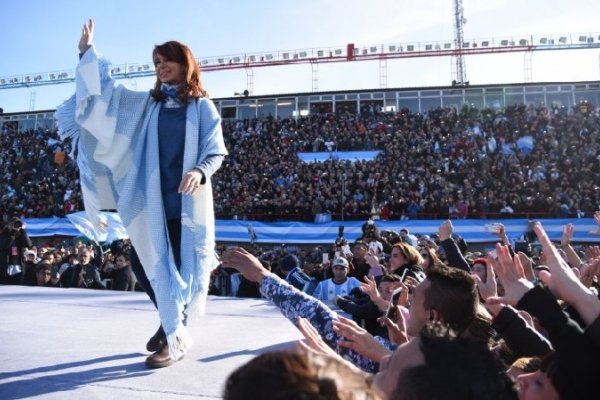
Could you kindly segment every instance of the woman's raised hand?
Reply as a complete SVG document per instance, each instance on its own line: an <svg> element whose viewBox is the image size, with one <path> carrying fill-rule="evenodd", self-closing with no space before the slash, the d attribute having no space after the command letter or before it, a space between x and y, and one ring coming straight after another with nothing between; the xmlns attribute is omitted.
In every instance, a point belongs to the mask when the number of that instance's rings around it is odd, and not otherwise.
<svg viewBox="0 0 600 400"><path fill-rule="evenodd" d="M85 53L89 47L91 47L93 41L94 23L91 17L88 22L83 25L82 32L78 47L81 54Z"/></svg>

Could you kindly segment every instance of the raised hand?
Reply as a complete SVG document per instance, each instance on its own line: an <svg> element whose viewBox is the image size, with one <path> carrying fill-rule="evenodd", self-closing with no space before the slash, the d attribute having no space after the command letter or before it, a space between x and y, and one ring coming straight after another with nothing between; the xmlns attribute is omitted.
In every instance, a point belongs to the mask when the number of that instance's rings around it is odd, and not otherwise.
<svg viewBox="0 0 600 400"><path fill-rule="evenodd" d="M482 281L480 277L476 274L471 274L475 280L478 287L481 298L485 303L489 297L497 297L497 283L494 271L491 264L495 262L492 257L488 257L488 263L486 263L486 280Z"/></svg>
<svg viewBox="0 0 600 400"><path fill-rule="evenodd" d="M301 317L297 321L297 326L306 340L304 342L299 340L297 348L299 351L303 351L310 353L328 356L337 359L340 363L344 365L355 373L366 376L366 373L361 370L338 354L326 344L314 326L311 325L309 321Z"/></svg>
<svg viewBox="0 0 600 400"><path fill-rule="evenodd" d="M253 282L260 283L264 277L271 275L269 271L265 269L257 258L243 248L237 248L233 249L227 250L221 256L222 265L226 268L233 268L239 271L247 279Z"/></svg>
<svg viewBox="0 0 600 400"><path fill-rule="evenodd" d="M600 302L596 296L577 278L573 271L559 253L548 237L540 222L536 222L533 227L536 234L546 256L546 264L550 271L540 271L540 278L549 288L555 296L564 300L575 307L586 324L591 324L600 314Z"/></svg>
<svg viewBox="0 0 600 400"><path fill-rule="evenodd" d="M87 24L83 24L82 32L78 47L81 54L85 53L89 47L93 44L94 25L94 21L90 18Z"/></svg>
<svg viewBox="0 0 600 400"><path fill-rule="evenodd" d="M589 288L593 284L594 278L600 276L600 257L592 260L586 265L581 269L581 273L579 278L583 285Z"/></svg>
<svg viewBox="0 0 600 400"><path fill-rule="evenodd" d="M587 263L589 263L593 260L597 258L600 258L600 247L596 246L589 246L585 251L585 259Z"/></svg>
<svg viewBox="0 0 600 400"><path fill-rule="evenodd" d="M503 303L504 304L516 305L526 292L533 288L533 284L526 279L521 263L518 257L512 258L507 246L496 244L497 261L494 265L494 269L498 275L500 282L504 288L505 292L503 297L493 296L488 298L486 303L495 304Z"/></svg>
<svg viewBox="0 0 600 400"><path fill-rule="evenodd" d="M349 348L378 363L384 356L392 354L391 352L382 345L368 332L353 321L349 319L339 316L338 319L333 321L333 328L336 333L345 339L338 341L338 345L342 347Z"/></svg>
<svg viewBox="0 0 600 400"><path fill-rule="evenodd" d="M327 344L320 335L316 328L311 325L309 321L302 317L297 318L297 326L300 331L305 339L305 345L309 348L318 353L338 357L338 354L329 346Z"/></svg>
<svg viewBox="0 0 600 400"><path fill-rule="evenodd" d="M447 220L442 223L438 229L438 233L442 241L450 238L453 232L453 226L450 220Z"/></svg>
<svg viewBox="0 0 600 400"><path fill-rule="evenodd" d="M574 232L574 225L570 223L563 227L563 232L561 238L561 246L563 247L569 245L572 239Z"/></svg>
<svg viewBox="0 0 600 400"><path fill-rule="evenodd" d="M600 236L600 211L596 211L593 216L594 219L597 225L597 229L596 231L592 231L592 233L599 234Z"/></svg>
<svg viewBox="0 0 600 400"><path fill-rule="evenodd" d="M529 281L534 282L535 280L535 275L534 273L531 259L524 253L520 251L516 253L521 262L521 264L523 268L525 276Z"/></svg>
<svg viewBox="0 0 600 400"><path fill-rule="evenodd" d="M544 284L546 284L555 296L568 302L573 300L572 296L578 291L583 290L587 290L575 275L570 267L550 240L541 224L537 221L532 228L536 234L546 256L546 264L550 271L540 271L540 278Z"/></svg>
<svg viewBox="0 0 600 400"><path fill-rule="evenodd" d="M406 321L402 312L399 306L393 306L397 308L396 312L394 314L396 317L394 321L386 316L380 317L377 321L386 327L388 331L388 336L392 342L400 345L408 341L408 335L406 325Z"/></svg>
<svg viewBox="0 0 600 400"><path fill-rule="evenodd" d="M361 289L369 296L372 301L374 301L378 298L380 298L380 294L377 288L377 285L375 279L372 279L367 276L363 278L365 282L361 282L360 285Z"/></svg>

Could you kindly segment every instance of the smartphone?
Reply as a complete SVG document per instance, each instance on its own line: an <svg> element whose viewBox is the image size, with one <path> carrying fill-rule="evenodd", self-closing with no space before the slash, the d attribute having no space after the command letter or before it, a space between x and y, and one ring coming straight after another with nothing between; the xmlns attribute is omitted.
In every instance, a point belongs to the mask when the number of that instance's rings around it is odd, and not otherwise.
<svg viewBox="0 0 600 400"><path fill-rule="evenodd" d="M327 253L323 253L322 256L322 263L325 264L329 262L329 254Z"/></svg>
<svg viewBox="0 0 600 400"><path fill-rule="evenodd" d="M493 234L497 234L498 233L500 228L498 224L496 223L493 223L489 224L485 224L484 226L486 231Z"/></svg>
<svg viewBox="0 0 600 400"><path fill-rule="evenodd" d="M404 279L408 271L408 268L405 268L402 273L400 279L401 282L404 282Z"/></svg>
<svg viewBox="0 0 600 400"><path fill-rule="evenodd" d="M393 293L392 294L391 299L386 312L385 316L393 321L396 317L397 310L398 310L396 306L402 292L403 288L399 287L399 288L395 289Z"/></svg>
<svg viewBox="0 0 600 400"><path fill-rule="evenodd" d="M350 254L352 254L352 250L351 252L349 245L345 244L347 245L343 245L342 248L343 255Z"/></svg>

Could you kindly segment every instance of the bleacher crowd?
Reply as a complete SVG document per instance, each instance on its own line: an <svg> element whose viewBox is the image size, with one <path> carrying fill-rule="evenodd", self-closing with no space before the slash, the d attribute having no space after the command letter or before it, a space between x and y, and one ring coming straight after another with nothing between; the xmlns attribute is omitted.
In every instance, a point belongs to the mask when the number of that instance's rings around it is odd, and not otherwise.
<svg viewBox="0 0 600 400"><path fill-rule="evenodd" d="M600 205L600 118L595 106L586 102L572 108L525 105L510 107L502 111L466 107L459 111L453 108L435 109L426 114L413 113L406 110L394 113L383 112L376 107L367 107L359 112L315 113L296 119L265 118L223 122L224 135L230 155L213 179L217 217L262 220L291 219L312 221L317 214L330 213L336 218L365 219L375 215L382 219L421 218L470 218L517 215L537 218L591 215ZM70 157L71 144L58 142L56 132L45 130L19 132L4 125L0 139L0 213L5 224L11 216L28 217L60 216L83 208L76 164ZM356 151L377 150L381 154L371 161L341 161L333 158L323 162L305 163L298 158L297 152Z"/></svg>

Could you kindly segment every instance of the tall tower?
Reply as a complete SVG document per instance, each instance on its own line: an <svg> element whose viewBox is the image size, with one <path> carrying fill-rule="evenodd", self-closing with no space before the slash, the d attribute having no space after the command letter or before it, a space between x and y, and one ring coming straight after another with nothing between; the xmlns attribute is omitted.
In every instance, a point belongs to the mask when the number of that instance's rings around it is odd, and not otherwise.
<svg viewBox="0 0 600 400"><path fill-rule="evenodd" d="M467 81L465 63L464 64L463 47L464 40L463 31L463 26L467 21L463 14L463 9L462 0L454 0L454 14L455 18L454 22L455 38L455 52L452 58L453 58L454 73L453 75L454 83L458 85L465 85Z"/></svg>

